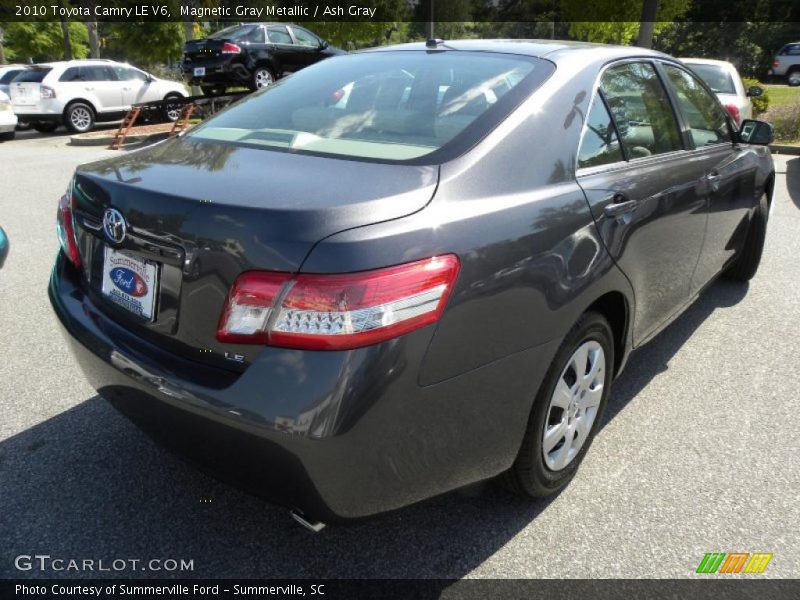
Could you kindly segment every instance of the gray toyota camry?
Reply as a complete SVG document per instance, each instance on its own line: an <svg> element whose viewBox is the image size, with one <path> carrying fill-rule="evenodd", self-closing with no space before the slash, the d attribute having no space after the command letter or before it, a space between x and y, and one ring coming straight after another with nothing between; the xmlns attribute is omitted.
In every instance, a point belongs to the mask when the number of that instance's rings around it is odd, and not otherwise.
<svg viewBox="0 0 800 600"><path fill-rule="evenodd" d="M50 298L83 371L102 396L155 439L212 472L292 510L308 526L387 511L497 475L514 491L532 497L557 493L573 478L600 425L612 383L631 352L669 324L719 275L745 282L758 270L774 183L770 124L746 119L738 129L708 87L676 59L650 50L561 42L435 40L331 58L257 93L178 137L149 148L78 168L57 208L61 247L49 286Z"/></svg>

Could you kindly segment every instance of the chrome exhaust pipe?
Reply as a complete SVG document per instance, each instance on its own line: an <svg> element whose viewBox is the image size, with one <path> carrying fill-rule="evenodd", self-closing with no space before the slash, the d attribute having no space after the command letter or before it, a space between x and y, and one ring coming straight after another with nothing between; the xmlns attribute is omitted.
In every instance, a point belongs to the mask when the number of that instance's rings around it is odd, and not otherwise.
<svg viewBox="0 0 800 600"><path fill-rule="evenodd" d="M293 508L290 512L292 518L307 530L313 533L318 533L327 526L325 525L327 524L308 518L298 511Z"/></svg>

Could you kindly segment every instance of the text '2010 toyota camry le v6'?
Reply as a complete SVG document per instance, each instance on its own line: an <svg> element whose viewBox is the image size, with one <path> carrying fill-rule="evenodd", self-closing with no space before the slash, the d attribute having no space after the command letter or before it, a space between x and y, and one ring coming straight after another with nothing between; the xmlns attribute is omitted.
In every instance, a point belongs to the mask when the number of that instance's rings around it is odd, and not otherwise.
<svg viewBox="0 0 800 600"><path fill-rule="evenodd" d="M676 59L644 49L555 42L433 41L331 58L265 89L176 138L144 150L79 167L57 209L61 247L49 286L50 299L85 374L105 398L150 435L213 472L289 508L308 522L355 518L389 510L495 475L523 495L555 494L572 479L601 422L610 386L631 351L665 327L720 273L742 281L754 276L761 256L774 181L769 124L746 119L738 129L708 87Z"/></svg>

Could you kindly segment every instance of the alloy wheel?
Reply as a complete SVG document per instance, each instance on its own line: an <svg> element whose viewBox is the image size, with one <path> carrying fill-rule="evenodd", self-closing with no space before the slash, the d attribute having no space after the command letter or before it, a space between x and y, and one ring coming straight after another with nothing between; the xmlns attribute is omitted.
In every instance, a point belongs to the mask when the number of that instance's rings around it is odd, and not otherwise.
<svg viewBox="0 0 800 600"><path fill-rule="evenodd" d="M273 79L272 75L269 70L265 69L258 69L255 74L255 83L257 89L261 89L273 83Z"/></svg>
<svg viewBox="0 0 800 600"><path fill-rule="evenodd" d="M606 360L603 348L597 341L590 340L583 343L575 350L561 373L550 401L544 427L542 448L545 464L551 471L560 471L570 464L579 453L591 431L602 399L605 379Z"/></svg>
<svg viewBox="0 0 800 600"><path fill-rule="evenodd" d="M88 129L90 126L92 121L92 117L88 109L82 106L79 106L72 109L70 113L70 122L76 130L82 131Z"/></svg>

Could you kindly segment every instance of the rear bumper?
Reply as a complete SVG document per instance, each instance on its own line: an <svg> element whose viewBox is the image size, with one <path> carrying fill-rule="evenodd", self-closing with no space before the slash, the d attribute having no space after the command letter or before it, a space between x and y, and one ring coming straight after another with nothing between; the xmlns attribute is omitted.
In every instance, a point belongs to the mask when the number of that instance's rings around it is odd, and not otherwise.
<svg viewBox="0 0 800 600"><path fill-rule="evenodd" d="M28 123L52 123L63 124L63 118L61 113L42 113L32 112L28 113L19 110L15 106L14 111L19 120Z"/></svg>
<svg viewBox="0 0 800 600"><path fill-rule="evenodd" d="M183 63L181 68L184 81L189 85L204 85L221 84L234 85L249 84L252 73L242 63L236 62L198 61L187 64ZM194 69L200 67L205 68L205 75L201 76L194 76Z"/></svg>
<svg viewBox="0 0 800 600"><path fill-rule="evenodd" d="M246 372L238 376L173 356L131 334L106 317L83 292L79 277L60 254L50 280L49 297L81 368L96 390L121 412L159 442L189 458L213 474L272 501L324 521L362 517L397 508L494 475L510 467L521 442L532 400L555 347L553 343L524 351L441 383L424 387L417 385L419 367L433 332L427 328L381 345L344 352L305 352L266 347Z"/></svg>

